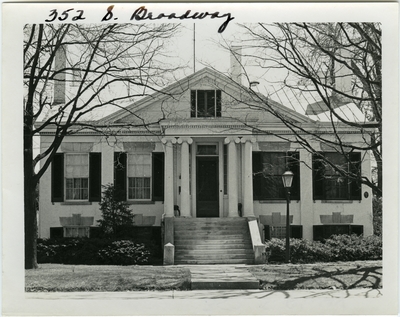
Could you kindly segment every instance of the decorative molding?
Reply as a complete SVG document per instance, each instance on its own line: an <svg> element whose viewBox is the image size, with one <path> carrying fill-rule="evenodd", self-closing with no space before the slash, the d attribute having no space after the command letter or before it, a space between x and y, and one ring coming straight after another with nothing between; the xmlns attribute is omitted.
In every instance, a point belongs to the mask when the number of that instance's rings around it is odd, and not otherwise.
<svg viewBox="0 0 400 317"><path fill-rule="evenodd" d="M60 148L62 152L70 152L87 153L92 151L94 144L94 142L62 142Z"/></svg>
<svg viewBox="0 0 400 317"><path fill-rule="evenodd" d="M353 214L347 215L342 215L341 212L332 212L332 214L330 215L320 215L320 220L322 224L339 224L337 223L344 224L348 224L353 223L354 219L354 215Z"/></svg>
<svg viewBox="0 0 400 317"><path fill-rule="evenodd" d="M151 152L155 150L155 143L153 142L122 142L124 151L129 152Z"/></svg>
<svg viewBox="0 0 400 317"><path fill-rule="evenodd" d="M262 151L289 151L291 146L291 142L258 142L258 146L261 152Z"/></svg>
<svg viewBox="0 0 400 317"><path fill-rule="evenodd" d="M277 212L273 212L272 215L260 215L259 217L260 221L263 225L276 226L285 226L286 224L286 215L282 215L281 213ZM289 217L289 221L292 225L293 221L293 215L290 215Z"/></svg>
<svg viewBox="0 0 400 317"><path fill-rule="evenodd" d="M94 217L82 217L81 214L72 214L72 216L70 217L59 217L59 219L61 226L65 227L68 226L89 226L93 225L94 219Z"/></svg>
<svg viewBox="0 0 400 317"><path fill-rule="evenodd" d="M175 144L177 143L177 139L174 137L164 137L166 138L162 138L162 140L161 140L163 144L165 144L170 143Z"/></svg>
<svg viewBox="0 0 400 317"><path fill-rule="evenodd" d="M177 139L177 143L180 144L182 144L184 142L188 143L189 145L193 143L193 139L190 137L180 137Z"/></svg>

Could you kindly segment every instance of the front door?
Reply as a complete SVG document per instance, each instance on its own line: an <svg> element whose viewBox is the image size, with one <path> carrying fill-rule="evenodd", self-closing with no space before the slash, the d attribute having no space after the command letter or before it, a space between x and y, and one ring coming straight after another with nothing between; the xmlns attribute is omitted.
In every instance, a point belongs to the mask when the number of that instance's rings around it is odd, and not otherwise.
<svg viewBox="0 0 400 317"><path fill-rule="evenodd" d="M196 183L197 192L196 190L197 204L197 217L219 217L219 202L218 161L218 157L197 157L197 168Z"/></svg>

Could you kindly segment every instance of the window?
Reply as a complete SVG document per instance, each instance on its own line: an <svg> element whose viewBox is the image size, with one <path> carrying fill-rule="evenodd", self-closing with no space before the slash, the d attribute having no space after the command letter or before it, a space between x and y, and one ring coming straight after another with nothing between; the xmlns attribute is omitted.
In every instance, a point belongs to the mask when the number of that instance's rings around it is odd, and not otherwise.
<svg viewBox="0 0 400 317"><path fill-rule="evenodd" d="M191 90L191 117L221 117L221 90Z"/></svg>
<svg viewBox="0 0 400 317"><path fill-rule="evenodd" d="M299 157L299 153L291 152L253 152L253 194L255 200L281 200L286 199L286 195L282 180L282 174L287 170L291 170L294 174L292 186L290 191L291 195L290 194L291 199L300 200L300 180Z"/></svg>
<svg viewBox="0 0 400 317"><path fill-rule="evenodd" d="M114 183L115 187L118 191L121 200L143 200L164 201L164 152L135 153L114 152Z"/></svg>
<svg viewBox="0 0 400 317"><path fill-rule="evenodd" d="M89 158L88 154L66 154L65 170L66 194L65 196L66 200L88 200L88 190L89 186L88 182L89 174Z"/></svg>
<svg viewBox="0 0 400 317"><path fill-rule="evenodd" d="M128 199L130 200L151 199L151 154L136 154L128 153Z"/></svg>
<svg viewBox="0 0 400 317"><path fill-rule="evenodd" d="M363 235L363 226L361 225L354 225L344 224L342 225L314 225L313 228L313 240L318 241L319 241L330 238L333 235L339 235L344 234L349 235L354 234L359 235Z"/></svg>
<svg viewBox="0 0 400 317"><path fill-rule="evenodd" d="M101 197L101 153L56 153L53 159L51 171L51 196L52 202L75 201L100 201Z"/></svg>
<svg viewBox="0 0 400 317"><path fill-rule="evenodd" d="M64 233L63 237L70 238L74 238L89 237L90 227L75 226L71 226L69 227L64 227Z"/></svg>
<svg viewBox="0 0 400 317"><path fill-rule="evenodd" d="M314 200L361 200L361 187L359 181L355 180L354 177L349 177L349 174L353 175L357 178L361 172L361 153L351 153L347 156L343 155L340 153L317 153L313 155L313 190Z"/></svg>
<svg viewBox="0 0 400 317"><path fill-rule="evenodd" d="M271 238L284 239L286 238L286 226L279 226L265 225L264 228L264 236L265 240L270 240ZM301 239L303 238L303 234L302 225L290 225L290 238Z"/></svg>

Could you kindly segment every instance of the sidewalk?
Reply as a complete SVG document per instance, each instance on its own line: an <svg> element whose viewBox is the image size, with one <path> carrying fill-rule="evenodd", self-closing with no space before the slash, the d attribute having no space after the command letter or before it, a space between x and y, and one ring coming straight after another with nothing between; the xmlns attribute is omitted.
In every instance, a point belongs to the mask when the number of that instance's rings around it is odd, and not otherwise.
<svg viewBox="0 0 400 317"><path fill-rule="evenodd" d="M352 289L348 290L301 290L281 291L277 290L273 291L257 290L201 290L179 291L146 291L124 292L83 292L25 293L25 299L64 300L90 299L88 300L130 300L161 299L178 299L182 300L189 299L262 299L266 298L279 299L295 299L318 298L329 298L333 299L342 298L378 298L383 296L381 289Z"/></svg>

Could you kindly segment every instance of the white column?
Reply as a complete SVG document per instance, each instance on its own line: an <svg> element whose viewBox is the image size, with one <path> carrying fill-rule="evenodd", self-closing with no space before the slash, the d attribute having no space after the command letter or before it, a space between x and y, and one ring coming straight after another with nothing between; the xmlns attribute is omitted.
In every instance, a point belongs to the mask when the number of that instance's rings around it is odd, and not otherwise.
<svg viewBox="0 0 400 317"><path fill-rule="evenodd" d="M113 183L114 179L114 142L106 141L102 141L101 148L101 165L102 170L101 181L102 185L111 184Z"/></svg>
<svg viewBox="0 0 400 317"><path fill-rule="evenodd" d="M189 159L189 145L193 143L193 140L190 138L179 138L177 143L181 144L181 204L180 209L182 217L191 217L190 198L190 194Z"/></svg>
<svg viewBox="0 0 400 317"><path fill-rule="evenodd" d="M174 195L173 172L173 146L176 142L176 138L163 138L162 143L164 144L165 160L165 172L164 189L164 213L166 217L174 217Z"/></svg>
<svg viewBox="0 0 400 317"><path fill-rule="evenodd" d="M236 143L240 142L239 138L234 139L232 138L226 138L224 142L228 145L228 180L227 178L228 184L228 217L238 217L238 193L237 172L238 168L237 163L237 154Z"/></svg>
<svg viewBox="0 0 400 317"><path fill-rule="evenodd" d="M248 138L245 137L240 140L244 145L244 151L243 162L244 166L243 185L243 217L254 217L253 202L253 187L252 154L252 145L255 141L255 138L252 137Z"/></svg>
<svg viewBox="0 0 400 317"><path fill-rule="evenodd" d="M312 169L309 167L312 166L312 154L302 148L299 152L300 152L300 171L300 222L303 227L303 239L313 240L314 209L313 196L312 190L313 186L312 185L313 178L312 177Z"/></svg>

